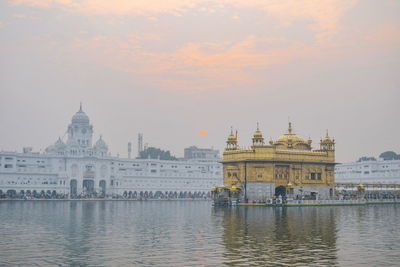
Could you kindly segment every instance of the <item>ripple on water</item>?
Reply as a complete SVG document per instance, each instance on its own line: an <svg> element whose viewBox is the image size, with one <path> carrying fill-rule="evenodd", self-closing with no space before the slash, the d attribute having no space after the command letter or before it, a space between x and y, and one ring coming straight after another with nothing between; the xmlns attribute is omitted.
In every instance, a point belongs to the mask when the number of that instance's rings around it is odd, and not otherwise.
<svg viewBox="0 0 400 267"><path fill-rule="evenodd" d="M72 201L0 201L0 266L15 266L19 265L32 266L123 266L127 265L144 266L332 266L396 266L400 259L400 237L397 223L400 218L399 206L395 205L344 207L269 208L261 207L213 208L210 202L184 201L149 201L145 202L133 201Z"/></svg>

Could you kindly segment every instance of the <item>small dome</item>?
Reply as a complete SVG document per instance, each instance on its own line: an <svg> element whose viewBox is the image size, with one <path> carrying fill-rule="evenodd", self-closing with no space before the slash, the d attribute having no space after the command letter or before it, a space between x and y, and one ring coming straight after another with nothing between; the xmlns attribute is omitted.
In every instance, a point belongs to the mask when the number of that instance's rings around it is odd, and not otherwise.
<svg viewBox="0 0 400 267"><path fill-rule="evenodd" d="M72 123L89 123L89 118L86 114L82 109L82 105L80 105L80 108L78 112L76 113L75 114L72 118Z"/></svg>
<svg viewBox="0 0 400 267"><path fill-rule="evenodd" d="M235 136L232 134L228 136L228 141L235 141L236 140L236 136Z"/></svg>
<svg viewBox="0 0 400 267"><path fill-rule="evenodd" d="M328 132L327 130L326 136L322 139L321 140L321 144L329 144L334 142L334 140L329 137Z"/></svg>
<svg viewBox="0 0 400 267"><path fill-rule="evenodd" d="M233 130L233 128L231 128L231 132L229 136L228 137L228 141L237 141L237 137L238 136L234 135Z"/></svg>
<svg viewBox="0 0 400 267"><path fill-rule="evenodd" d="M262 134L260 130L257 129L254 133L253 137L256 138L262 138Z"/></svg>
<svg viewBox="0 0 400 267"><path fill-rule="evenodd" d="M256 130L253 135L254 138L262 138L262 133L259 129L259 125L257 121L257 126Z"/></svg>
<svg viewBox="0 0 400 267"><path fill-rule="evenodd" d="M272 137L269 141L269 144L272 145L274 144L274 140L273 142Z"/></svg>
<svg viewBox="0 0 400 267"><path fill-rule="evenodd" d="M58 149L61 148L65 148L66 146L66 144L60 139L62 138L59 138L54 145L54 147Z"/></svg>
<svg viewBox="0 0 400 267"><path fill-rule="evenodd" d="M312 144L312 140L310 136L307 141L307 142L310 146Z"/></svg>
<svg viewBox="0 0 400 267"><path fill-rule="evenodd" d="M96 142L94 147L97 149L106 149L107 151L108 147L107 144L105 142L102 138L102 136L100 136L99 140L96 141L98 142Z"/></svg>

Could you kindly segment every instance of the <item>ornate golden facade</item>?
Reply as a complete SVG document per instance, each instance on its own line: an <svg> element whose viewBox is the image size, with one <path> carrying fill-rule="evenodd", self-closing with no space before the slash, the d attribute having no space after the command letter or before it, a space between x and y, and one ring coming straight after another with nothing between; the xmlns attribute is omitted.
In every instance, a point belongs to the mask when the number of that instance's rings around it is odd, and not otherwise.
<svg viewBox="0 0 400 267"><path fill-rule="evenodd" d="M305 140L293 132L290 122L288 131L277 139L276 141L270 140L269 144L265 144L262 134L258 127L253 136L252 141L252 146L246 150L238 146L237 132L234 136L233 130L228 137L226 149L223 154L223 171L224 187L234 192L239 188L243 199L250 200L259 200L263 201L280 195L295 198L328 198L333 195L334 181L335 149L335 141L329 137L327 133L325 138L321 139L319 150L312 150L312 140Z"/></svg>

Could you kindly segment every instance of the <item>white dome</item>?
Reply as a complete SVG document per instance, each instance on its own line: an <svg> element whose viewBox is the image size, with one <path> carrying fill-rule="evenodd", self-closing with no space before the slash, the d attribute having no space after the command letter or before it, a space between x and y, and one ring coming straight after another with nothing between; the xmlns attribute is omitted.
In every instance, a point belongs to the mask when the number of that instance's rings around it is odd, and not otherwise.
<svg viewBox="0 0 400 267"><path fill-rule="evenodd" d="M65 149L66 145L61 139L62 138L59 138L54 145L54 148L59 149Z"/></svg>
<svg viewBox="0 0 400 267"><path fill-rule="evenodd" d="M82 109L82 105L80 105L80 109L72 118L72 123L89 123L89 118L86 114Z"/></svg>
<svg viewBox="0 0 400 267"><path fill-rule="evenodd" d="M97 150L103 149L107 150L108 148L107 144L105 142L102 138L102 137L101 135L98 141L97 139L97 143L96 141L94 148L95 146L95 149L99 149Z"/></svg>

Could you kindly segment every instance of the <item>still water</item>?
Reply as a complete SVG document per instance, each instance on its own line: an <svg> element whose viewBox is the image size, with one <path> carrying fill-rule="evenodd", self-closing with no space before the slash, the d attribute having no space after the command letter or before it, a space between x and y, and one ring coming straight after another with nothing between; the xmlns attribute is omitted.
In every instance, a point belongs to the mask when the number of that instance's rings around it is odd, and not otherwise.
<svg viewBox="0 0 400 267"><path fill-rule="evenodd" d="M263 207L214 208L208 201L10 201L0 201L0 266L258 266L400 266L400 205L385 205L367 206L267 208Z"/></svg>

